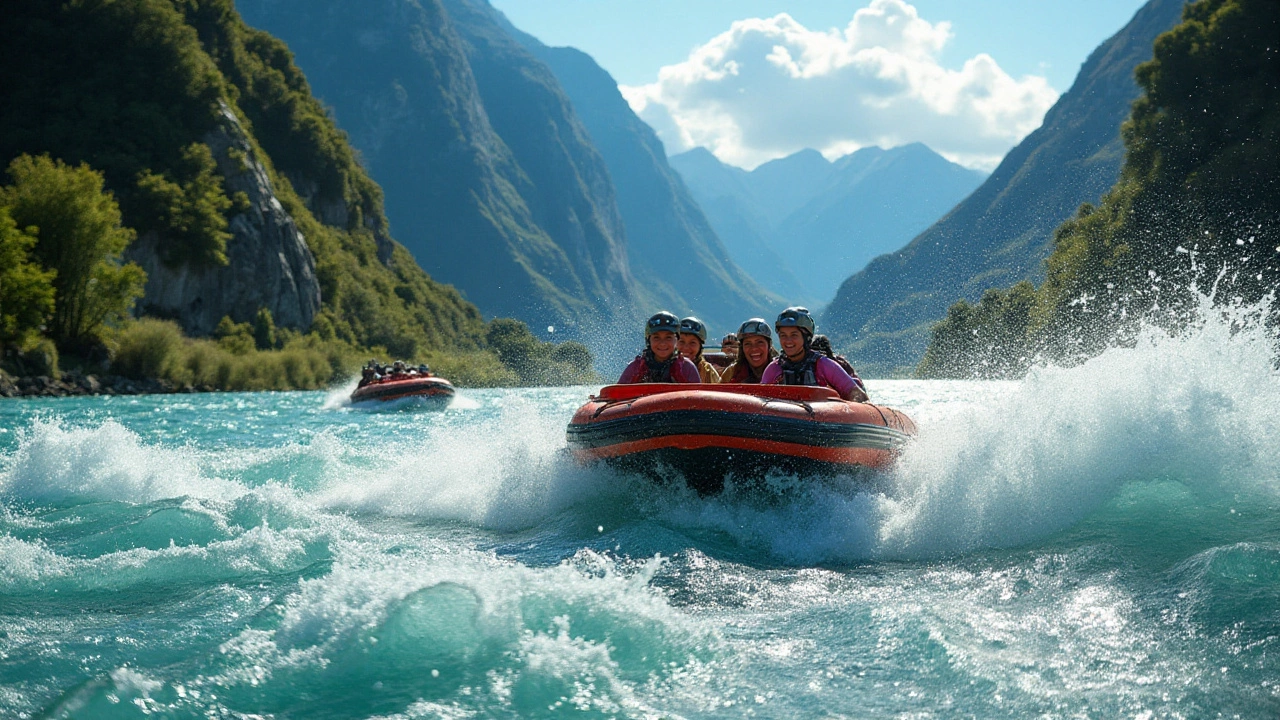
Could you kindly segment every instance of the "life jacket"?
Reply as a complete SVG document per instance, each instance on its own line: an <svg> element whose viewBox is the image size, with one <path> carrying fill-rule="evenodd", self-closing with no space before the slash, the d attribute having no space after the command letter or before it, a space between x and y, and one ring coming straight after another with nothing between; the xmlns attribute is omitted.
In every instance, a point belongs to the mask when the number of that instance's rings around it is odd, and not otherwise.
<svg viewBox="0 0 1280 720"><path fill-rule="evenodd" d="M639 382L650 383L673 383L672 372L675 362L682 356L677 352L673 352L672 356L665 362L658 361L650 349L646 349L642 355L646 368L644 375L639 378Z"/></svg>
<svg viewBox="0 0 1280 720"><path fill-rule="evenodd" d="M804 359L798 362L792 362L785 355L778 358L781 371L781 385L817 386L821 384L816 379L816 365L821 355L813 351L809 351Z"/></svg>

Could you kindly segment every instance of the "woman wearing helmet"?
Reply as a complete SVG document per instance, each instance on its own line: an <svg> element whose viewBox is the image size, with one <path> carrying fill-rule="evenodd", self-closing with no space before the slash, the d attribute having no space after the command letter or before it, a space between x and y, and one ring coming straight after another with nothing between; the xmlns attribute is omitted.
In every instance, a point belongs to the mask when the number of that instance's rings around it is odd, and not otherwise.
<svg viewBox="0 0 1280 720"><path fill-rule="evenodd" d="M741 324L737 334L739 345L737 360L725 369L721 376L721 383L740 383L757 384L762 382L765 370L776 355L772 342L772 333L767 322L761 318L753 318Z"/></svg>
<svg viewBox="0 0 1280 720"><path fill-rule="evenodd" d="M677 335L680 330L680 321L673 313L659 312L647 320L645 327L646 350L629 364L618 380L618 384L647 383L699 383L701 379L696 366L676 352Z"/></svg>
<svg viewBox="0 0 1280 720"><path fill-rule="evenodd" d="M680 320L677 342L677 347L680 354L694 364L698 369L701 382L712 384L721 382L718 371L703 357L702 351L706 340L707 333L705 325L695 317L688 317Z"/></svg>
<svg viewBox="0 0 1280 720"><path fill-rule="evenodd" d="M768 384L823 386L830 387L846 400L865 401L867 396L859 381L850 376L833 360L812 350L810 346L816 326L808 310L802 307L791 307L780 313L775 323L783 353L765 369L761 383Z"/></svg>

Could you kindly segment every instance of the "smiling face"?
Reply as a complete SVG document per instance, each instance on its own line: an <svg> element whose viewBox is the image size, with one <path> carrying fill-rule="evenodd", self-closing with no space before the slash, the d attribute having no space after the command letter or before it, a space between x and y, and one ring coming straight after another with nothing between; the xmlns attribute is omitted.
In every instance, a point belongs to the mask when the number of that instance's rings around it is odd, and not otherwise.
<svg viewBox="0 0 1280 720"><path fill-rule="evenodd" d="M761 336L755 335L749 335L741 339L740 345L742 356L746 358L747 364L753 369L759 370L769 362L769 351L770 345L768 340Z"/></svg>
<svg viewBox="0 0 1280 720"><path fill-rule="evenodd" d="M701 352L702 346L702 342L696 334L690 333L681 333L678 337L677 344L680 354L692 361L696 361L697 355Z"/></svg>
<svg viewBox="0 0 1280 720"><path fill-rule="evenodd" d="M783 352L789 360L796 361L801 360L805 356L804 335L802 331L796 327L783 327L778 329L778 333L779 343Z"/></svg>
<svg viewBox="0 0 1280 720"><path fill-rule="evenodd" d="M649 347L656 359L660 362L664 362L673 356L676 346L676 336L674 332L668 331L657 331L652 334L649 339Z"/></svg>

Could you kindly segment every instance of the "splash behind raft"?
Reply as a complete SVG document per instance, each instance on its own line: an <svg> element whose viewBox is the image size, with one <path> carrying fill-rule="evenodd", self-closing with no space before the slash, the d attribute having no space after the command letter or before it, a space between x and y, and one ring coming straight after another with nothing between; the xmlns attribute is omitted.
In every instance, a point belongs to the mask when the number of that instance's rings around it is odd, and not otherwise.
<svg viewBox="0 0 1280 720"><path fill-rule="evenodd" d="M829 388L746 384L636 384L607 386L578 410L567 428L567 443L581 462L605 461L630 470L660 474L666 466L682 474L688 483L700 492L718 492L729 472L738 477L759 476L773 470L803 474L841 474L864 468L881 468L893 462L900 447L917 434L914 422L904 414L883 406L845 401Z"/></svg>
<svg viewBox="0 0 1280 720"><path fill-rule="evenodd" d="M369 406L378 407L385 403L387 408L418 407L426 409L445 409L455 395L455 388L448 380L434 375L418 376L392 377L381 379L359 387L350 396L352 404L365 403Z"/></svg>

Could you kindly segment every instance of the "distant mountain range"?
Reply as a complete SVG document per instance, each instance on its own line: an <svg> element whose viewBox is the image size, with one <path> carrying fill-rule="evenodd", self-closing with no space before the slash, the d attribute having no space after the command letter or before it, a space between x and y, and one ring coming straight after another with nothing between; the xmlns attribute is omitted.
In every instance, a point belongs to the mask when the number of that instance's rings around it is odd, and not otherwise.
<svg viewBox="0 0 1280 720"><path fill-rule="evenodd" d="M910 371L921 359L931 325L945 316L948 307L960 298L975 302L986 288L1012 285L1022 279L1040 280L1055 228L1085 202L1096 202L1117 180L1124 153L1119 130L1140 90L1134 80L1134 67L1152 57L1154 38L1178 23L1184 0L1150 0L1122 30L1090 54L1070 90L1047 113L1043 125L1014 148L985 182L953 210L901 250L878 258L844 283L821 319L837 341L863 368L883 373Z"/></svg>
<svg viewBox="0 0 1280 720"><path fill-rule="evenodd" d="M763 284L792 301L818 305L829 301L842 281L877 256L900 248L980 185L986 174L953 164L920 143L890 149L866 148L831 162L814 150L804 150L748 171L722 163L706 149L698 148L670 158L737 262Z"/></svg>
<svg viewBox="0 0 1280 720"><path fill-rule="evenodd" d="M317 95L332 107L335 118L362 154L372 176L385 188L387 213L394 231L432 276L455 285L487 314L518 317L537 329L552 325L570 332L630 322L661 306L679 313L696 312L720 328L779 303L735 265L700 210L667 165L655 134L630 111L612 78L585 55L567 48L549 48L514 28L483 0L238 0L245 20L286 40Z"/></svg>

